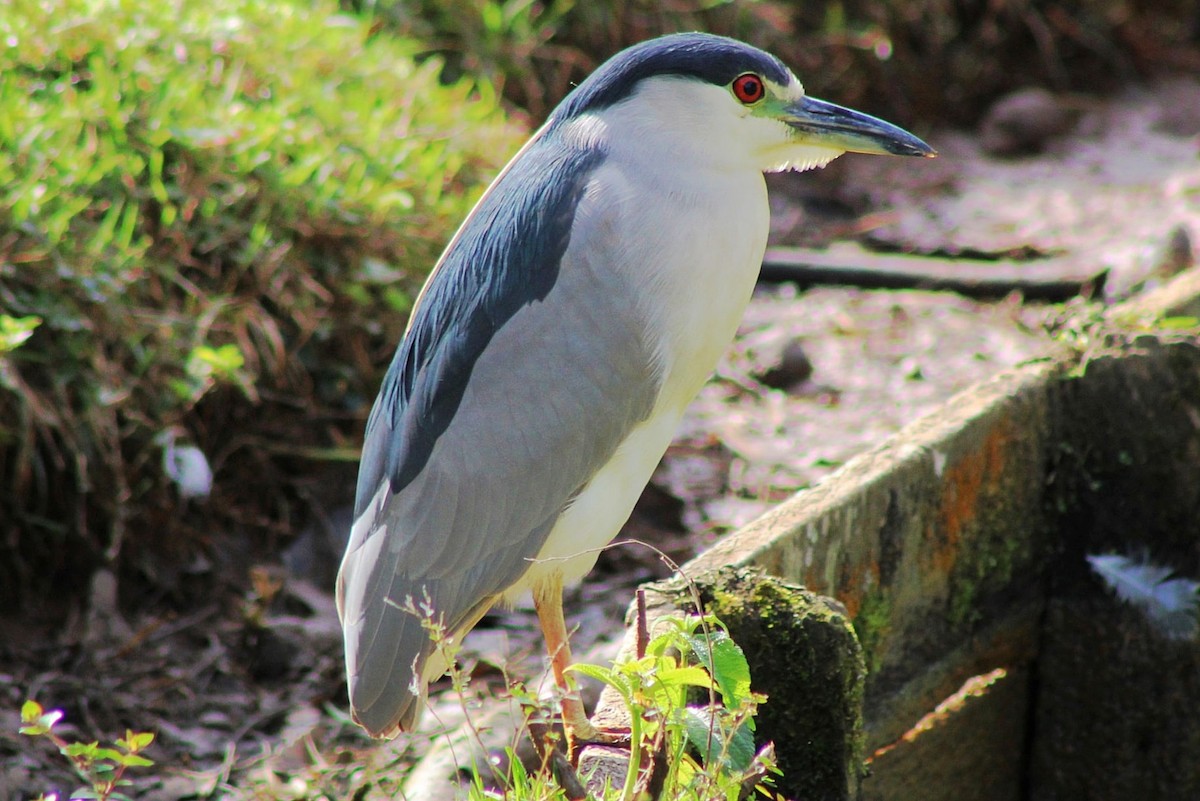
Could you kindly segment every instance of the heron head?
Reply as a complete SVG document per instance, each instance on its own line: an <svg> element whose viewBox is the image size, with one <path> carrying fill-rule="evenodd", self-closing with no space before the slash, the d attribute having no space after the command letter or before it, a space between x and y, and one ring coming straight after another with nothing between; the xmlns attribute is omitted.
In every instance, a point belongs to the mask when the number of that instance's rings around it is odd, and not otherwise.
<svg viewBox="0 0 1200 801"><path fill-rule="evenodd" d="M552 117L551 125L587 127L607 148L635 158L641 155L658 162L664 159L767 171L819 167L846 152L932 157L936 152L913 134L867 114L809 97L798 79L777 57L739 41L707 34L691 33L660 37L626 49L605 63L564 100Z"/></svg>

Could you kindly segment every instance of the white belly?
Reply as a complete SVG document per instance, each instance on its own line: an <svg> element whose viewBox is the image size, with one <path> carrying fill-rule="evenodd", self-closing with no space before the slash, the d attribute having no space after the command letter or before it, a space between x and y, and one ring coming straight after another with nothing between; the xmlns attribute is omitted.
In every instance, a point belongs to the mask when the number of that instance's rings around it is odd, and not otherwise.
<svg viewBox="0 0 1200 801"><path fill-rule="evenodd" d="M613 539L629 516L636 502L672 438L681 415L665 410L653 416L636 429L559 518L538 555L523 578L505 593L504 602L511 603L552 575L560 573L565 584L576 583L593 567L601 549Z"/></svg>

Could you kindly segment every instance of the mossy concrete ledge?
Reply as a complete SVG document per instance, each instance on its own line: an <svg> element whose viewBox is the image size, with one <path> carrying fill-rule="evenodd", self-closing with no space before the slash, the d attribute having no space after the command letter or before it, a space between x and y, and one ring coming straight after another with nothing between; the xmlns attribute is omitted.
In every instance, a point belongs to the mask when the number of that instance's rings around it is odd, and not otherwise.
<svg viewBox="0 0 1200 801"><path fill-rule="evenodd" d="M1049 527L1043 501L1048 466L1044 456L1054 445L1056 409L1051 388L1069 368L1060 361L1050 360L1005 374L962 393L939 412L927 416L881 446L851 462L825 482L801 494L720 543L683 569L699 573L719 565L751 565L834 598L846 606L865 650L869 672L866 702L869 752L898 741L911 725L972 677L1000 665L1026 666L1034 657Z"/></svg>
<svg viewBox="0 0 1200 801"><path fill-rule="evenodd" d="M1200 682L1176 666L1200 665L1199 644L1119 650L1086 638L1105 623L1056 625L1107 592L1087 568L1085 553L1148 553L1184 576L1200 579L1200 328L1185 318L1200 311L1200 270L1192 269L1161 289L1077 322L1044 357L970 388L813 488L800 493L682 567L686 576L714 575L721 567L753 567L843 604L861 643L867 667L863 713L870 776L847 791L871 801L1117 797L1104 790L1107 772L1130 785L1157 788L1148 798L1187 797L1200 783L1200 717L1185 711L1200 709ZM1117 693L1126 651L1145 672L1154 668L1144 654L1168 653L1177 675L1166 706L1143 681L1145 692ZM1171 742L1123 728L1130 742L1101 748L1112 720L1153 721L1156 715L1172 718ZM1092 703L1071 674L1087 667L1089 649L1110 655L1098 682L1111 696L1103 707L1078 708ZM754 676L788 669L750 660ZM1138 779L1157 765L1161 776Z"/></svg>
<svg viewBox="0 0 1200 801"><path fill-rule="evenodd" d="M866 673L862 652L843 607L836 602L750 568L726 568L645 586L647 627L652 631L665 617L697 612L696 604L722 621L751 664L752 689L769 697L757 715L755 737L758 747L773 742L776 761L782 773L775 786L787 798L836 800L857 798L864 769L862 705ZM592 787L599 792L606 777L623 779L627 753L614 749L585 749L581 756L580 775L592 775ZM604 693L595 721L605 727L627 727L627 712L614 692ZM630 626L623 649L625 655L636 652L636 626Z"/></svg>

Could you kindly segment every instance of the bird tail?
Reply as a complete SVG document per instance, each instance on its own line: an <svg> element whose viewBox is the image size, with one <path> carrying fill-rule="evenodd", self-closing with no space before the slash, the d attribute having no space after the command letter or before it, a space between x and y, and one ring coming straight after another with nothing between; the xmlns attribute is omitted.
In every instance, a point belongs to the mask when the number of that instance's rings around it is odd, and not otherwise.
<svg viewBox="0 0 1200 801"><path fill-rule="evenodd" d="M449 654L492 604L492 598L480 604L454 630L447 630L435 601L436 582L432 592L423 592L421 602L401 593L411 588L411 583L395 580L392 592L365 599L367 607L359 625L350 624L348 616L343 615L348 686L352 718L372 736L389 739L415 728L426 705L428 684L444 674L449 666ZM381 607L378 624L361 625L375 619L375 606Z"/></svg>
<svg viewBox="0 0 1200 801"><path fill-rule="evenodd" d="M423 610L411 597L390 592L381 592L357 598L351 603L349 593L343 620L348 689L352 718L372 736L389 739L416 726L425 705L428 682L445 672L445 660L438 657L425 622L422 618Z"/></svg>
<svg viewBox="0 0 1200 801"><path fill-rule="evenodd" d="M352 718L374 737L390 738L415 726L424 707L428 679L441 673L445 666L429 664L434 647L424 617L432 620L438 586L417 586L398 572L395 555L386 548L386 538L380 531L369 534L357 520L337 578L337 605L343 629L347 678Z"/></svg>
<svg viewBox="0 0 1200 801"><path fill-rule="evenodd" d="M413 579L400 571L398 553L387 547L386 530L370 530L374 521L364 515L355 523L337 580L337 605L343 629L349 698L353 719L374 737L390 738L415 727L424 708L428 683L442 675L449 665L447 655L498 599L492 595L463 610L460 581Z"/></svg>

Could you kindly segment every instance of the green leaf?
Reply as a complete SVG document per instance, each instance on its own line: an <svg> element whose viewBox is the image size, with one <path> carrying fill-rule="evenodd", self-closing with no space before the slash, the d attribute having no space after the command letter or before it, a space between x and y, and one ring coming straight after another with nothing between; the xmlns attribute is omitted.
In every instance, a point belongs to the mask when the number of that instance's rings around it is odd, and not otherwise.
<svg viewBox="0 0 1200 801"><path fill-rule="evenodd" d="M712 671L726 706L732 709L739 708L751 699L749 665L741 648L729 636L723 629L711 629L707 634L703 631L698 631L689 637L689 642L699 664Z"/></svg>
<svg viewBox="0 0 1200 801"><path fill-rule="evenodd" d="M97 740L89 743L82 743L80 742L68 744L61 749L66 756L74 758L81 758L94 759L99 749L99 744Z"/></svg>
<svg viewBox="0 0 1200 801"><path fill-rule="evenodd" d="M1158 322L1158 327L1167 330L1185 330L1193 328L1200 327L1200 318L1192 316L1172 316L1161 318Z"/></svg>
<svg viewBox="0 0 1200 801"><path fill-rule="evenodd" d="M130 753L117 756L116 761L120 764L129 767L146 767L154 765L153 761L137 754Z"/></svg>
<svg viewBox="0 0 1200 801"><path fill-rule="evenodd" d="M672 652L686 652L690 646L689 639L693 629L700 622L700 618L693 616L685 618L670 617L663 621L667 625L662 628L660 633L653 637L646 647L647 657L662 658Z"/></svg>
<svg viewBox="0 0 1200 801"><path fill-rule="evenodd" d="M708 707L688 707L684 713L684 723L688 742L700 753L702 763L706 765L710 763L714 755L720 752L723 733L718 722Z"/></svg>
<svg viewBox="0 0 1200 801"><path fill-rule="evenodd" d="M244 356L235 344L226 344L215 348L204 344L193 349L187 368L189 375L198 378L202 378L212 375L219 377L229 377L233 375L244 366L245 362Z"/></svg>
<svg viewBox="0 0 1200 801"><path fill-rule="evenodd" d="M104 747L102 748L98 748L95 753L95 758L99 760L108 760L118 762L125 756L124 752L111 748Z"/></svg>
<svg viewBox="0 0 1200 801"><path fill-rule="evenodd" d="M572 664L566 670L586 676L599 681L605 684L613 684L615 677L615 673L612 669L597 665L587 664Z"/></svg>
<svg viewBox="0 0 1200 801"><path fill-rule="evenodd" d="M518 786L524 786L528 784L528 776L523 763L521 759L517 758L511 749L507 749L510 762L512 776L514 783Z"/></svg>
<svg viewBox="0 0 1200 801"><path fill-rule="evenodd" d="M735 729L727 744L725 756L726 763L731 770L743 772L749 769L756 755L754 736L749 720Z"/></svg>
<svg viewBox="0 0 1200 801"><path fill-rule="evenodd" d="M126 736L125 740L128 748L132 751L139 751L147 747L154 742L155 736L154 732L135 732L127 730Z"/></svg>
<svg viewBox="0 0 1200 801"><path fill-rule="evenodd" d="M59 710L44 711L43 707L35 701L28 700L22 705L21 714L22 722L28 724L19 728L19 733L30 736L39 736L48 734L63 716L63 712Z"/></svg>
<svg viewBox="0 0 1200 801"><path fill-rule="evenodd" d="M21 708L21 719L23 723L32 724L37 723L44 713L43 707L35 701L31 700L26 700Z"/></svg>
<svg viewBox="0 0 1200 801"><path fill-rule="evenodd" d="M595 665L583 664L576 664L568 667L567 669L595 679L613 688L622 698L627 705L633 702L634 685L629 676L621 670L615 670Z"/></svg>
<svg viewBox="0 0 1200 801"><path fill-rule="evenodd" d="M35 329L43 322L41 318L36 316L14 317L4 314L0 314L0 354L14 350L29 339ZM26 704L35 703L27 700Z"/></svg>
<svg viewBox="0 0 1200 801"><path fill-rule="evenodd" d="M655 676L662 684L672 687L693 686L707 688L713 686L713 681L706 669L694 665L688 665L679 667L669 667L657 670Z"/></svg>
<svg viewBox="0 0 1200 801"><path fill-rule="evenodd" d="M707 707L688 707L685 713L684 722L689 743L699 751L704 765L709 765L714 757L723 755L722 766L729 771L743 772L749 768L755 756L755 745L752 730L745 724L738 726L731 734L718 716L714 716L712 709Z"/></svg>

